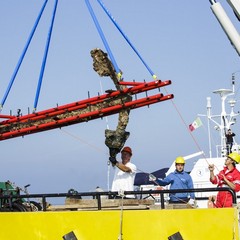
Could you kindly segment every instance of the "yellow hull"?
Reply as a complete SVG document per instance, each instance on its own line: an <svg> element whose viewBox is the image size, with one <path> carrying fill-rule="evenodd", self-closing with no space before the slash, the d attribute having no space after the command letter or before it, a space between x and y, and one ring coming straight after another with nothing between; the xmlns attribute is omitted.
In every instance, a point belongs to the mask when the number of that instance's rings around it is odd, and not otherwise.
<svg viewBox="0 0 240 240"><path fill-rule="evenodd" d="M63 236L73 231L78 240L94 240L98 239L111 240L118 239L120 232L120 221L122 218L122 238L125 240L144 240L149 239L164 240L175 233L179 231L184 240L217 240L221 239L228 240L239 239L238 209L234 208L225 208L221 209L201 209L141 210L124 210L121 218L121 210L101 211L74 211L40 212L28 212L0 213L0 222L1 228L0 235L0 239L7 240L36 240L41 239L52 240L63 239Z"/></svg>

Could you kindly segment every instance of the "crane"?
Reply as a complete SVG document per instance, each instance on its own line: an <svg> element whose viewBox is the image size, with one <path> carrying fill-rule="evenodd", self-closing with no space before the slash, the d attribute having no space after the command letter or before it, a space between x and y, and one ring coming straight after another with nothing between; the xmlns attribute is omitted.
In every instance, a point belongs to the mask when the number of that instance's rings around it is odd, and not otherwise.
<svg viewBox="0 0 240 240"><path fill-rule="evenodd" d="M215 1L216 0L210 0L212 12L213 12L222 28L229 39L232 45L235 49L237 52L239 56L240 54L240 39L239 34L232 22L229 18L225 11L220 3ZM227 1L229 4L238 20L240 20L240 1L238 0L227 0Z"/></svg>

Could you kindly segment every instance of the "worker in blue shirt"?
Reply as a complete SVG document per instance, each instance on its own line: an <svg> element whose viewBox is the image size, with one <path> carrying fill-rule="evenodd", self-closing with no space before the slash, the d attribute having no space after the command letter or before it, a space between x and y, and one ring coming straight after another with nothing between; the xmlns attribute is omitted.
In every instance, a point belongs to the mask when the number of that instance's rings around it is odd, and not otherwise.
<svg viewBox="0 0 240 240"><path fill-rule="evenodd" d="M193 189L193 182L191 176L186 172L184 170L185 161L183 157L180 156L176 158L175 163L176 170L175 171L171 173L163 179L156 179L156 182L161 186L165 186L170 184L170 190L175 189ZM195 197L194 191L190 193L170 193L169 196L170 198L169 203L187 203L191 205L194 205L194 201Z"/></svg>

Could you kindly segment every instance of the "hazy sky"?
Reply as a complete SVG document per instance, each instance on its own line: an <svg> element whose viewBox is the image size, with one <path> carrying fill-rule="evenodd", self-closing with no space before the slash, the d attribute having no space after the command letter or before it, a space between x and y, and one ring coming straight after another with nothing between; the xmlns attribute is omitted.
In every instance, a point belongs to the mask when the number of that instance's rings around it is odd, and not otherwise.
<svg viewBox="0 0 240 240"><path fill-rule="evenodd" d="M206 97L210 96L212 100L213 113L219 114L220 105L219 96L212 94L212 91L221 88L229 88L232 73L236 72L237 89L240 85L239 58L217 21L211 10L209 1L202 1L172 0L165 1L161 0L105 0L104 3L117 22L155 74L162 80L172 80L172 85L166 87L167 92L175 95L173 102L169 101L131 111L129 124L127 130L131 134L126 144L134 150L132 160L137 166L139 171L150 172L169 166L178 155L185 156L203 150L208 156L208 144L206 120L202 118L204 125L190 135L186 126L194 121L199 113L206 114ZM104 132L107 127L114 130L117 124L118 114L104 119L100 119L63 128L3 141L1 143L1 181L10 180L21 186L30 183L30 193L66 192L71 188L81 191L91 191L98 185L107 190L113 171L107 164L108 150L104 143L105 139ZM58 5L46 67L37 110L42 110L88 98L88 90L93 97L103 90L114 88L110 78L100 78L92 69L91 49L98 47L105 50L84 1L76 0L61 0ZM43 0L9 0L0 2L0 99L3 97L10 79L43 3ZM32 112L39 73L53 7L55 1L49 0L37 30L1 114L9 114L11 109L14 115L19 107L26 115L29 107ZM123 72L123 76L126 81L152 81L152 77L139 59L106 16L97 2L92 0L91 2L118 65ZM220 2L237 28L239 24L226 1ZM238 127L233 126L233 130L237 135L235 140L239 140Z"/></svg>

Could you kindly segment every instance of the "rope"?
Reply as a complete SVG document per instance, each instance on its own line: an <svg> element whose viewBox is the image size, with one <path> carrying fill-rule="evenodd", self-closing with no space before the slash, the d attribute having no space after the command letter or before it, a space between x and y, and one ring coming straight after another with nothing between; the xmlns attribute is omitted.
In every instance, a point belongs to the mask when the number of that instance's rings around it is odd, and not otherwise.
<svg viewBox="0 0 240 240"><path fill-rule="evenodd" d="M99 148L92 144L90 144L90 143L75 135L70 133L71 132L65 131L67 130L60 129L61 131L75 139L81 142L82 143L86 144L88 146L98 152L103 153L108 156L108 153L103 150L104 149ZM110 168L111 170L110 166L110 162L108 159L107 164L107 188L109 192L110 190Z"/></svg>
<svg viewBox="0 0 240 240"><path fill-rule="evenodd" d="M172 98L171 101L171 102L173 106L178 114L182 122L186 128L191 137L195 144L199 152L200 151L201 151L204 158L208 165L209 165L209 163L204 152L201 148L197 141L190 130L189 129L189 128L183 117L174 101L173 100ZM165 92L168 94L168 92L166 88L164 87Z"/></svg>
<svg viewBox="0 0 240 240"><path fill-rule="evenodd" d="M120 27L117 23L116 21L110 13L106 8L101 0L98 0L98 2L102 8L105 12L116 27L127 42L137 55L149 72L153 78L154 79L158 78L157 77L154 73L146 63L141 56L137 50L133 45L129 39L124 33Z"/></svg>
<svg viewBox="0 0 240 240"><path fill-rule="evenodd" d="M110 191L110 172L111 166L110 167L110 162L108 159L107 166L107 190ZM104 117L106 124L106 128L109 129L108 119L107 115L106 117ZM103 93L103 91L102 82L100 78L100 89L102 95Z"/></svg>
<svg viewBox="0 0 240 240"><path fill-rule="evenodd" d="M0 113L6 100L13 84L17 74L22 62L25 55L29 46L35 31L38 25L40 19L44 10L48 0L45 0L45 1L36 20L31 32L28 39L21 56L20 57L18 61L17 66L16 66L13 74L10 81L4 96L1 102L0 107Z"/></svg>
<svg viewBox="0 0 240 240"><path fill-rule="evenodd" d="M103 149L99 148L92 144L90 144L90 143L75 135L62 129L60 129L61 131L70 136L87 145L97 151L102 153L104 152ZM144 173L150 176L153 176L156 177L152 174L144 171L139 168L137 168L137 171L140 172ZM184 203L189 204L189 203L183 200L176 197L175 198ZM161 186L155 179L154 181L153 181L156 185ZM109 160L108 162L108 168L110 165ZM122 196L122 193L119 193L119 196ZM107 155L109 154L105 152L106 156ZM109 190L109 186L108 184L108 188ZM108 176L109 178L109 175Z"/></svg>
<svg viewBox="0 0 240 240"><path fill-rule="evenodd" d="M238 222L238 211L235 211L233 222L233 240L237 240L236 229L236 224L234 223Z"/></svg>
<svg viewBox="0 0 240 240"><path fill-rule="evenodd" d="M174 102L172 98L171 100L172 104L179 116L181 120L185 126L187 130L195 144L198 150L202 152L203 157L207 164L210 165L204 152L201 148L197 141L190 130L189 130L188 126L179 110L178 109L177 105ZM219 173L220 171L216 165L214 163L214 166ZM164 87L165 92L168 94L168 92L166 88Z"/></svg>
<svg viewBox="0 0 240 240"><path fill-rule="evenodd" d="M90 0L85 0L85 2L87 6L92 18L97 29L99 34L106 49L110 58L120 80L121 76L121 71L120 71L113 55L106 39L102 30L94 12L89 1Z"/></svg>
<svg viewBox="0 0 240 240"><path fill-rule="evenodd" d="M52 18L50 27L46 44L45 51L43 58L42 65L39 78L36 94L34 104L34 108L33 112L35 112L37 107L39 96L41 88L43 76L45 67L48 54L48 51L50 43L51 37L54 21L57 8L58 0L55 0L55 3Z"/></svg>
<svg viewBox="0 0 240 240"><path fill-rule="evenodd" d="M103 90L101 78L100 77L99 83L100 81L100 89L102 96L103 94ZM105 117L104 118L106 122L106 128L109 129L108 118L107 116Z"/></svg>
<svg viewBox="0 0 240 240"><path fill-rule="evenodd" d="M118 195L121 196L121 204L120 219L120 227L118 240L122 240L123 233L122 228L123 230L123 203L124 195L124 191L120 191L119 190Z"/></svg>
<svg viewBox="0 0 240 240"><path fill-rule="evenodd" d="M100 148L99 148L92 144L73 134L69 132L65 131L67 130L60 129L61 131L70 136L85 144L98 152L104 153L104 154L108 155L108 153L104 152L104 150Z"/></svg>
<svg viewBox="0 0 240 240"><path fill-rule="evenodd" d="M147 174L150 178L152 175L155 179L156 178L153 174L146 172L138 168L137 167L137 171L141 172L142 173ZM157 185L160 186L158 182L155 180L152 181Z"/></svg>

